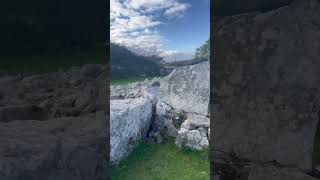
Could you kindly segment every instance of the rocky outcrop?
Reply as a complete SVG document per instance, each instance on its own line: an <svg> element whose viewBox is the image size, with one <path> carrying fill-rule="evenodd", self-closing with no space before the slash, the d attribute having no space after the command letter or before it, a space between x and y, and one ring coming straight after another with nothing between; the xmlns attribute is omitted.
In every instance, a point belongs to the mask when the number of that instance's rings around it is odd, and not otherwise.
<svg viewBox="0 0 320 180"><path fill-rule="evenodd" d="M1 123L0 128L0 179L30 179L34 180L49 179L101 179L107 175L102 170L106 165L106 161L101 160L106 158L106 153L102 149L98 149L99 146L105 150L105 145L106 131L96 126L97 122L106 125L106 113L100 112L80 117L75 117L59 118L46 121L36 121L32 120L26 121L13 121L9 123Z"/></svg>
<svg viewBox="0 0 320 180"><path fill-rule="evenodd" d="M173 107L176 111L192 112L204 115L208 115L208 109L210 90L210 83L209 79L210 69L209 62L207 61L196 65L188 66L184 66L175 70L169 75L161 79L161 84L159 94L159 99Z"/></svg>
<svg viewBox="0 0 320 180"><path fill-rule="evenodd" d="M177 146L181 147L184 146L191 148L191 149L200 150L207 148L208 148L209 144L209 134L210 118L205 116L192 113L187 114L187 118L181 125L176 138L176 142Z"/></svg>
<svg viewBox="0 0 320 180"><path fill-rule="evenodd" d="M209 63L205 62L192 66L185 66L178 69L173 72L167 77L154 79L122 86L111 86L111 93L111 161L115 164L126 157L138 143L144 140L152 140L158 143L163 142L163 136L170 136L176 138L176 142L179 147L185 146L193 149L200 150L208 147L208 129L210 122L208 117L205 116L208 114L209 90ZM187 118L190 126L181 128Z"/></svg>
<svg viewBox="0 0 320 180"><path fill-rule="evenodd" d="M158 94L159 86L159 78L155 78L151 80L146 80L142 82L133 83L128 85L111 86L110 101L110 124L111 128L110 135L110 160L113 165L118 164L122 160L127 157L130 152L142 141L146 138L151 125L153 121L154 114L154 110L157 103Z"/></svg>
<svg viewBox="0 0 320 180"><path fill-rule="evenodd" d="M156 113L155 124L159 131L163 130L170 136L176 138L176 143L178 147L186 146L193 149L200 150L208 147L208 129L210 122L208 117L204 117L209 114L208 112L209 96L210 91L209 74L210 69L208 61L190 66L184 66L175 70L169 75L160 80L160 84L159 99L156 108ZM182 126L185 124L190 122L195 123L190 126ZM202 126L206 123L205 127Z"/></svg>
<svg viewBox="0 0 320 180"><path fill-rule="evenodd" d="M0 77L0 107L26 107L35 106L41 108L47 115L47 119L59 117L74 116L78 116L82 114L91 113L100 110L106 110L105 106L101 103L101 99L96 97L100 89L108 89L100 82L105 82L107 74L106 71L106 67L99 65L89 65L91 64L80 67L74 67L68 70L56 72L48 74L24 76L19 75L15 76L6 76Z"/></svg>
<svg viewBox="0 0 320 180"><path fill-rule="evenodd" d="M212 34L214 55L213 82L213 104L212 108L214 124L212 132L212 156L217 161L231 156L249 163L257 162L262 163L271 162L287 167L294 167L304 172L312 170L312 157L314 138L318 121L320 85L319 55L320 39L320 3L316 0L296 0L291 5L264 13L252 13L223 18L216 24ZM262 179L264 178L251 174L251 179ZM289 175L285 178L281 175L279 179L291 179Z"/></svg>
<svg viewBox="0 0 320 180"><path fill-rule="evenodd" d="M109 131L107 124L108 113L106 113L107 91L106 80L107 76L105 67L102 65L85 65L78 68L72 68L68 70L48 74L25 76L0 76L0 179L7 180L16 180L25 179L40 180L44 179L53 180L71 180L80 179L89 180L96 179L98 180L107 179L108 175L107 162L107 143Z"/></svg>
<svg viewBox="0 0 320 180"><path fill-rule="evenodd" d="M136 98L121 100L111 100L110 107L110 118L111 122L110 131L110 143L111 149L110 156L110 160L113 164L118 162L128 155L137 144L142 141L142 139L146 137L148 132L152 115L152 101L148 98L140 97Z"/></svg>

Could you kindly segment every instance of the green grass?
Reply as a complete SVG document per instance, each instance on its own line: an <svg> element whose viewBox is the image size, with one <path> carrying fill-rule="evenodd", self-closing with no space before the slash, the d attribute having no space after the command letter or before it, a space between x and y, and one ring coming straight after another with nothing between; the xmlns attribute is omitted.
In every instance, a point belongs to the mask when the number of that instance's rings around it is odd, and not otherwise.
<svg viewBox="0 0 320 180"><path fill-rule="evenodd" d="M111 85L125 85L136 82L142 82L146 79L151 79L155 77L129 77L131 78L119 79L111 79Z"/></svg>
<svg viewBox="0 0 320 180"><path fill-rule="evenodd" d="M143 143L136 148L130 155L127 159L120 163L117 167L113 167L111 170L111 180L210 180L210 168L208 155L208 151L194 151L187 149L179 150L176 146L173 141L163 144L153 144Z"/></svg>
<svg viewBox="0 0 320 180"><path fill-rule="evenodd" d="M60 52L50 53L39 55L41 54L35 55L18 55L14 57L1 57L0 64L0 70L5 71L11 74L24 73L39 74L51 72L56 71L59 69L64 69L68 68L72 66L79 66L85 64L106 64L108 59L108 54L107 49L98 48L100 49L88 50L76 50L65 52Z"/></svg>

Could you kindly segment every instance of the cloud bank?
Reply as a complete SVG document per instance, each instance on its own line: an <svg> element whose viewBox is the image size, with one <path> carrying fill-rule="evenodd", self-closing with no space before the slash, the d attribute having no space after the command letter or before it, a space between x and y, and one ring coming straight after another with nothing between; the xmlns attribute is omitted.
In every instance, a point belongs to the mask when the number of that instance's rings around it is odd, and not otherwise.
<svg viewBox="0 0 320 180"><path fill-rule="evenodd" d="M147 55L160 55L167 61L188 59L194 54L190 52L167 51L163 50L166 39L156 31L156 27L166 22L159 21L160 18L169 21L176 18L182 18L187 10L190 6L190 4L181 2L178 0L110 0L110 34L111 42L120 44L125 46L138 54Z"/></svg>

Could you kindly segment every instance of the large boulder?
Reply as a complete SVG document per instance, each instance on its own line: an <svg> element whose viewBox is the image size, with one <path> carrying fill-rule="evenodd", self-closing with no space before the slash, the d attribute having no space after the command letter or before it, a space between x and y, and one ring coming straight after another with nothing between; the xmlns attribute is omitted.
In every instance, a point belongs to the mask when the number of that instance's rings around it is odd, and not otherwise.
<svg viewBox="0 0 320 180"><path fill-rule="evenodd" d="M22 121L0 122L0 179L7 180L18 180L22 179L43 180L41 179L54 180L58 179L65 180L79 180L77 179L90 180L94 179L101 180L107 178L107 166L106 162L107 155L106 151L107 143L106 118L107 116L105 112L99 112L80 117L66 117L48 120L49 121L36 121L32 120L26 121Z"/></svg>
<svg viewBox="0 0 320 180"><path fill-rule="evenodd" d="M183 147L183 146L191 148L191 149L200 150L208 148L209 144L209 134L210 118L209 118L205 116L192 113L188 113L190 114L187 114L187 118L181 125L177 135L176 138L175 142L178 147Z"/></svg>
<svg viewBox="0 0 320 180"><path fill-rule="evenodd" d="M319 101L320 97L320 56L319 52L320 44L320 3L316 0L297 0L288 6L265 13L253 13L224 18L215 25L212 33L214 57L215 55L213 74L213 116L214 124L212 131L212 156L216 159L226 153L248 161L269 162L273 161L284 166L291 166L306 170L310 170L312 166L312 156L314 139L318 121L318 114L320 107Z"/></svg>
<svg viewBox="0 0 320 180"><path fill-rule="evenodd" d="M169 75L160 80L160 88L158 101L156 107L156 115L154 125L157 127L153 129L163 132L168 135L176 138L176 146L181 147L185 146L193 149L200 150L208 147L208 128L210 124L209 118L204 116L209 115L208 110L210 87L209 77L210 71L209 62L203 62L198 64L185 66L176 69Z"/></svg>
<svg viewBox="0 0 320 180"><path fill-rule="evenodd" d="M158 101L156 105L156 115L155 120L153 123L153 127L155 131L161 130L164 133L171 137L176 137L181 125L186 119L186 114L183 112L175 110L173 107L162 101Z"/></svg>
<svg viewBox="0 0 320 180"><path fill-rule="evenodd" d="M208 109L210 90L210 69L209 62L207 61L205 62L190 66L184 66L179 68L175 70L169 75L160 80L160 85L159 100L165 102L171 106L178 111L192 112L204 115L208 115Z"/></svg>
<svg viewBox="0 0 320 180"><path fill-rule="evenodd" d="M179 147L184 147L182 146L188 147L195 150L202 150L206 148L208 148L209 144L208 137L207 139L207 135L205 132L197 130L191 130L183 128L181 128L178 133L177 137L176 138L176 145Z"/></svg>
<svg viewBox="0 0 320 180"><path fill-rule="evenodd" d="M110 160L112 164L115 164L126 157L133 149L136 145L146 137L149 129L152 115L153 114L152 101L150 98L140 97L139 98L123 99L110 100L110 145L111 149L110 152Z"/></svg>

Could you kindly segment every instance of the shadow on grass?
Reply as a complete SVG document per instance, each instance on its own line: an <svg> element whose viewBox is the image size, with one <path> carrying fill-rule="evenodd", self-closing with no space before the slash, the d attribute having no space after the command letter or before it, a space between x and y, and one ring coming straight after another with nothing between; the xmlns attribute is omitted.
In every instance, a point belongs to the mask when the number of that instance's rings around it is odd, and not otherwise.
<svg viewBox="0 0 320 180"><path fill-rule="evenodd" d="M112 167L111 172L111 180L160 180L164 179L177 180L195 180L193 179L202 180L206 180L210 179L210 167L208 155L208 151L194 151L187 149L178 149L174 143L174 141L169 141L163 144L152 144L143 142L131 153L127 159L122 162L116 167Z"/></svg>

